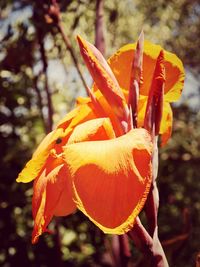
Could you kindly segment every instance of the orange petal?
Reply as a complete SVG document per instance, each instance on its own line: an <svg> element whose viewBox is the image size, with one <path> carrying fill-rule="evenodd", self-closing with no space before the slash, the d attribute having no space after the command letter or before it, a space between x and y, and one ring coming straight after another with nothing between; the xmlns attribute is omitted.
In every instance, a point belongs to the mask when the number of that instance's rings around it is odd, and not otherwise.
<svg viewBox="0 0 200 267"><path fill-rule="evenodd" d="M42 173L34 182L34 192L33 197L32 204L34 223L34 227L32 235L32 243L36 243L39 237L43 232L48 231L47 227L51 220L54 215L67 215L73 212L76 208L75 204L72 199L72 187L70 179L67 179L66 175L67 171L63 163L54 168L47 174L46 168Z"/></svg>
<svg viewBox="0 0 200 267"><path fill-rule="evenodd" d="M56 202L51 198L53 202L49 199L47 199L47 190L46 190L48 179L49 181L52 177L52 181L57 176L59 171L62 167L64 165L60 165L51 172L46 177L46 170L44 170L42 174L35 180L34 185L34 191L32 203L33 214L34 222L34 227L32 235L32 243L36 243L38 239L38 238L42 233L46 231L46 228L53 216L53 212L50 211L52 210L46 210L46 205L50 200L52 205L57 205L55 204L58 200L58 198L54 200L56 201Z"/></svg>
<svg viewBox="0 0 200 267"><path fill-rule="evenodd" d="M111 139L115 138L115 134L112 127L110 120L107 118L100 118L98 119L90 120L79 125L75 128L73 132L68 141L68 144L78 143L79 142L87 141L104 140Z"/></svg>
<svg viewBox="0 0 200 267"><path fill-rule="evenodd" d="M141 210L146 200L151 182L151 152L152 148L151 139L148 133L145 129L134 129L125 135L114 139L103 141L96 141L84 142L68 145L64 149L64 157L70 174L72 179L76 203L78 208L96 224L101 229L106 233L122 234L128 231L134 225L134 220Z"/></svg>
<svg viewBox="0 0 200 267"><path fill-rule="evenodd" d="M71 181L67 175L67 170L65 166L61 169L60 176L66 177L64 186L59 199L54 210L54 216L66 216L72 213L76 210L76 206L74 201L73 200L72 184ZM59 180L59 177L58 178Z"/></svg>
<svg viewBox="0 0 200 267"><path fill-rule="evenodd" d="M166 79L165 92L166 96L165 100L170 102L178 100L181 94L185 77L183 65L181 61L175 54L165 51L164 50L165 57ZM116 52L108 61L113 72L121 88L128 90L130 81L131 73L131 66L133 61L134 53L136 48L136 44L130 44L123 47ZM149 91L157 58L162 48L158 45L153 44L147 41L144 41L143 69L143 83L140 89L140 94L148 96Z"/></svg>
<svg viewBox="0 0 200 267"><path fill-rule="evenodd" d="M60 196L53 211L54 216L66 216L72 213L76 210L76 206L73 200L72 186L71 179L69 179L66 166L63 166L63 167L58 174L55 181L48 183L47 190L47 196L55 201L59 191L61 192ZM53 209L50 201L50 205L46 207L49 210Z"/></svg>
<svg viewBox="0 0 200 267"><path fill-rule="evenodd" d="M79 36L77 37L79 44L81 53L90 73L99 90L100 90L108 102L110 104L121 121L126 121L128 116L128 110L124 96L119 86L117 81L112 72L112 71L103 57L99 51L91 44L84 40Z"/></svg>

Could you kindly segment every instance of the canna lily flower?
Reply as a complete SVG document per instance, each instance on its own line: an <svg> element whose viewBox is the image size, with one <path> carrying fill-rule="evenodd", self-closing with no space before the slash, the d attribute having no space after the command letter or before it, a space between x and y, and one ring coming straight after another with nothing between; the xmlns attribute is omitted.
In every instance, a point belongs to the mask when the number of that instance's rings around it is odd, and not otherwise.
<svg viewBox="0 0 200 267"><path fill-rule="evenodd" d="M132 228L135 219L141 210L146 200L150 188L152 176L151 159L152 147L151 138L148 132L144 128L130 130L127 134L120 137L104 141L90 141L77 143L64 147L64 158L72 181L74 193L74 200L78 208L105 233L116 234L124 234Z"/></svg>
<svg viewBox="0 0 200 267"><path fill-rule="evenodd" d="M54 141L54 148L49 151L49 156L34 181L34 191L32 204L34 223L34 228L32 236L32 243L36 243L40 235L44 232L48 232L47 227L53 216L65 216L74 212L78 208L106 233L116 233L120 234L128 231L132 227L135 217L138 215L144 204L151 184L151 149L152 151L151 137L145 129L139 129L133 130L117 139L111 123L108 118L101 118L97 119L92 119L76 126L68 139L67 144L62 147L63 153L57 154L55 150L60 151L57 147L61 144L66 137L47 140L48 135L35 152L31 161L35 161L46 149L42 150L41 145L48 142L50 148ZM31 165L29 161L29 166L24 169L27 174ZM20 178L24 175L22 170ZM109 157L110 161L106 161ZM27 182L24 178L23 182ZM107 208L105 211L105 204Z"/></svg>
<svg viewBox="0 0 200 267"><path fill-rule="evenodd" d="M46 229L53 216L64 216L68 215L72 213L76 210L76 206L73 200L72 183L70 177L67 175L68 171L66 164L63 158L62 154L57 154L56 150L60 151L61 147L58 148L63 141L64 143L65 135L62 140L61 137L55 141L55 148L49 151L49 155L44 165L38 174L34 181L34 192L32 204L33 216L35 222L34 227L32 240L33 244L37 242L39 235L48 230ZM77 142L81 142L89 140L103 140L110 139L115 137L113 130L108 119L104 118L105 119L101 119L91 120L76 127L73 132L68 139L68 144L72 144ZM38 152L36 151L32 160L36 157ZM59 144L56 143L59 139ZM39 148L40 149L42 143Z"/></svg>
<svg viewBox="0 0 200 267"><path fill-rule="evenodd" d="M109 65L101 54L93 45L78 37L79 44L81 53L95 84L92 90L88 89L89 98L78 98L77 107L64 117L53 131L46 136L22 171L17 178L17 182L29 182L34 180L32 205L34 222L34 227L31 242L36 243L39 237L43 232L48 231L47 227L54 216L65 216L75 212L76 208L80 209L87 217L106 233L121 234L128 232L132 227L136 218L142 209L147 197L152 182L152 168L151 164L152 150L152 140L151 135L146 129L140 128L133 129L131 114L127 98L129 87L131 71L131 62L128 55L133 59L134 45L123 48L109 59ZM150 88L150 80L144 81L148 78L152 77L158 50L157 46L152 45L152 50L144 48L144 80L140 93L140 99L138 112L139 126L144 126L144 107L147 101L147 95ZM171 68L173 66L171 58L166 63L166 72L173 82L166 81L168 96L176 95L178 90L174 84L179 84L179 77L174 78ZM165 105L162 120L160 134L163 130L162 125L165 115L169 113L169 107L165 113ZM175 68L179 65L175 63Z"/></svg>

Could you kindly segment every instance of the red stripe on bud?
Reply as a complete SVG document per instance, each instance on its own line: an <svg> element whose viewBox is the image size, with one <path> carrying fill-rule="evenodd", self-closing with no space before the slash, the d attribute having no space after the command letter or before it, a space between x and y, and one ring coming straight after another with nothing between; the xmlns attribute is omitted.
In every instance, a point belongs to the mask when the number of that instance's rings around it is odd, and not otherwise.
<svg viewBox="0 0 200 267"><path fill-rule="evenodd" d="M164 57L164 53L162 49L157 59L156 65L148 98L144 122L144 128L151 132L154 135L158 135L160 130L160 125L162 117L163 107L164 88L165 80L165 74Z"/></svg>

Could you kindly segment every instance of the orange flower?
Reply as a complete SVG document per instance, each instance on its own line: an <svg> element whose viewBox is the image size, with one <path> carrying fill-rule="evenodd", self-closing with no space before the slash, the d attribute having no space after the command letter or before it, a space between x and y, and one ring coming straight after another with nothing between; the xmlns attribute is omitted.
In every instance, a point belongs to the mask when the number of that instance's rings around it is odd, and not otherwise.
<svg viewBox="0 0 200 267"><path fill-rule="evenodd" d="M44 232L47 231L46 228L53 216L65 216L72 213L76 210L76 206L73 200L72 184L70 176L68 174L68 169L64 160L62 153L57 155L56 148L59 153L61 149L61 144L66 137L60 137L54 142L54 148L49 151L48 157L44 165L39 172L34 182L34 192L32 204L34 222L34 228L33 233L32 242L35 243L40 235ZM73 132L67 140L67 144L72 144L77 142L81 142L89 140L104 140L112 138L115 136L112 127L111 127L108 119L98 119L94 120L91 120L76 127ZM34 155L32 160L36 159L41 154L37 151ZM41 144L39 148L40 151Z"/></svg>
<svg viewBox="0 0 200 267"><path fill-rule="evenodd" d="M111 140L101 141L94 141L82 142L64 147L64 158L66 162L73 185L74 193L74 199L78 208L96 224L101 229L106 233L118 234L122 234L128 231L132 228L135 219L141 210L145 202L150 187L152 174L151 169L151 154L152 148L150 134L144 129L134 129L122 136Z"/></svg>
<svg viewBox="0 0 200 267"><path fill-rule="evenodd" d="M47 135L17 178L18 182L29 182L34 180L34 188L32 205L33 209L34 227L32 239L33 243L37 242L38 238L43 232L48 231L47 227L53 216L64 216L74 212L78 208L106 233L122 234L130 230L136 217L140 212L146 200L152 177L151 162L152 146L151 137L147 130L141 128L137 129L131 129L131 113L127 104L126 92L129 88L131 62L127 53L133 56L133 45L123 48L109 60L111 68L97 49L89 43L78 37L81 53L94 80L96 88L92 92L88 87L89 98L78 99L78 106L66 116L51 133ZM144 52L144 63L146 58L148 66L144 71L148 71L150 76L154 69L157 53L152 46L153 60L149 49L149 58ZM141 93L146 94L150 86L145 80L149 76L144 73L144 81ZM139 110L139 119L144 116L142 112L143 105ZM170 87L168 91L168 96L172 94ZM170 67L168 60L166 66ZM175 87L173 91L177 93Z"/></svg>
<svg viewBox="0 0 200 267"><path fill-rule="evenodd" d="M34 228L31 242L36 243L40 235L44 232L48 231L47 227L53 216L65 216L75 211L77 206L82 211L97 225L105 232L121 234L128 231L134 223L134 219L138 215L144 204L148 193L151 181L151 150L152 148L150 134L144 129L139 129L133 130L117 139L109 118L100 118L87 121L76 126L68 139L67 144L62 146L63 153L57 154L55 150L60 151L60 145L66 137L53 138L48 141L48 146L46 146L48 135L43 142L44 150L39 146L38 150L34 153L33 158L19 176L18 181L26 182L31 179L27 175L27 181L24 175L31 172L31 167L48 147L51 148L54 141L54 149L49 150L49 154L43 166L39 171L34 182L34 191L32 204L34 223Z"/></svg>
<svg viewBox="0 0 200 267"><path fill-rule="evenodd" d="M180 59L174 54L167 51L163 50L164 54L165 80L164 92L163 113L160 129L160 133L162 136L162 145L166 144L171 135L172 123L173 118L171 109L170 102L175 102L180 98L183 87L185 75L183 65ZM141 128L144 124L144 119L149 91L150 90L155 68L158 57L163 47L153 44L148 41L144 41L143 66L143 77L140 90L140 97L138 105L138 123ZM125 95L127 100L129 91L131 75L131 68L136 48L136 43L127 45L126 45L118 50L108 61L109 64L117 80Z"/></svg>

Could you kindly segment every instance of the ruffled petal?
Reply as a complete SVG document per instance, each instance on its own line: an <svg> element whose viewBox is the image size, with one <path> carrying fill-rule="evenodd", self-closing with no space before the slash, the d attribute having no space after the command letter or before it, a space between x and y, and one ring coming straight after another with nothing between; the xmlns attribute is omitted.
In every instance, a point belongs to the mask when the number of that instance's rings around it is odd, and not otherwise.
<svg viewBox="0 0 200 267"><path fill-rule="evenodd" d="M181 61L175 54L165 51L164 52L165 57L166 79L165 92L166 96L165 100L170 102L177 101L180 97L183 88L184 78L185 77L183 65ZM136 44L130 44L123 47L116 52L108 61L113 72L120 86L124 89L128 90L130 82L131 74L131 66L133 61L134 53L136 48ZM153 44L146 40L144 43L143 68L143 84L140 89L140 94L148 96L149 91L152 79L157 58L159 54L162 49L161 46Z"/></svg>
<svg viewBox="0 0 200 267"><path fill-rule="evenodd" d="M64 158L70 175L72 179L76 204L79 209L87 216L100 228L106 233L122 234L130 230L134 223L134 220L141 210L145 202L150 187L152 175L151 164L151 159L152 145L150 136L145 129L134 129L125 135L111 140L101 141L96 141L84 142L68 145L64 149Z"/></svg>

